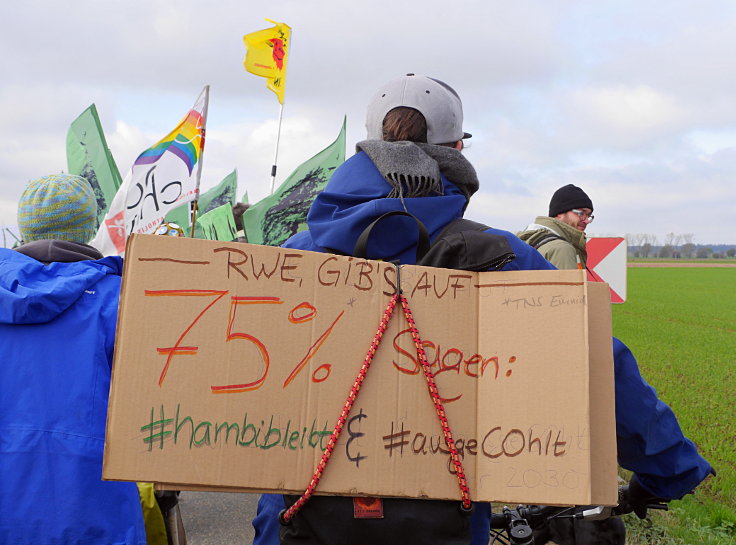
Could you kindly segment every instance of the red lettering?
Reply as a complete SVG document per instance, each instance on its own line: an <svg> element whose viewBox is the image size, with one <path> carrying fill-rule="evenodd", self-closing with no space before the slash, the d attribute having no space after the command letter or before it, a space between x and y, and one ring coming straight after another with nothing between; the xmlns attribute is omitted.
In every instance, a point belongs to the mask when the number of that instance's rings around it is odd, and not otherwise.
<svg viewBox="0 0 736 545"><path fill-rule="evenodd" d="M500 457L503 453L503 451L499 449L498 453L492 453L486 450L486 443L489 439L493 433L501 431L501 427L498 426L493 428L488 432L484 438L481 446L483 454L489 458L494 459Z"/></svg>
<svg viewBox="0 0 736 545"><path fill-rule="evenodd" d="M412 291L411 296L413 298L417 290L424 290L425 296L428 294L428 290L432 287L428 282L428 272L423 272L419 280Z"/></svg>
<svg viewBox="0 0 736 545"><path fill-rule="evenodd" d="M276 260L270 272L267 272L264 263L260 263L260 273L256 268L256 263L253 254L251 254L250 259L251 263L251 267L254 277L257 281L263 274L269 280L278 268L281 255L279 254L276 255ZM282 281L283 279L283 266L282 268ZM293 281L293 279L290 279L286 281ZM297 268L295 267L288 267L291 268Z"/></svg>
<svg viewBox="0 0 736 545"><path fill-rule="evenodd" d="M213 250L214 253L223 252L223 251L228 252L227 273L227 277L230 278L230 269L234 269L236 271L246 280L248 280L247 276L238 266L243 265L247 262L248 258L246 253L240 250L234 248L226 247L221 247ZM242 261L232 261L232 254L238 254L242 257Z"/></svg>
<svg viewBox="0 0 736 545"><path fill-rule="evenodd" d="M558 446L560 447L564 447L568 444L567 443L566 441L561 441L560 439L561 431L559 431L556 440L555 440L553 452L555 457L562 456L566 453L566 452L565 448L558 452Z"/></svg>
<svg viewBox="0 0 736 545"><path fill-rule="evenodd" d="M444 354L442 358L441 367L437 374L447 371L456 371L459 375L460 369L460 365L463 360L463 353L459 349L453 348L449 348ZM448 355L451 360L455 359L454 363L447 365Z"/></svg>
<svg viewBox="0 0 736 545"><path fill-rule="evenodd" d="M358 283L354 284L355 288L362 291L370 290L373 286L373 282L371 278L370 279L370 274L373 270L373 266L370 262L366 261L362 261L357 263L357 265L360 269L358 279ZM362 283L366 279L366 284Z"/></svg>
<svg viewBox="0 0 736 545"><path fill-rule="evenodd" d="M484 375L485 369L488 364L488 363L493 362L494 364L495 370L494 379L498 379L499 366L497 357L492 357L485 360L483 360L481 368L481 375Z"/></svg>
<svg viewBox="0 0 736 545"><path fill-rule="evenodd" d="M396 277L396 269L393 267L385 267L383 273L384 281L389 285L392 291L388 292L384 290L383 293L386 296L392 296L396 293L397 289L395 282L389 277L389 272L393 272L393 279L397 278Z"/></svg>
<svg viewBox="0 0 736 545"><path fill-rule="evenodd" d="M299 373L314 356L327 339L335 326L344 314L343 310L327 329L315 342L308 350L306 354L283 383L284 388L290 384Z"/></svg>
<svg viewBox="0 0 736 545"><path fill-rule="evenodd" d="M401 366L396 361L392 361L392 363L397 370L405 374L414 375L418 374L420 370L420 365L414 354L403 349L397 342L400 336L410 332L409 328L399 332L393 339L393 346L397 352L405 356L415 364L413 369L406 368Z"/></svg>
<svg viewBox="0 0 736 545"><path fill-rule="evenodd" d="M252 304L282 304L283 302L279 298L273 297L231 297L231 304L228 328L226 338L226 343L236 339L240 339L248 341L255 345L261 356L264 366L263 374L255 380L247 383L218 386L211 386L212 393L220 394L223 393L237 393L259 389L265 382L268 372L270 364L270 356L263 342L254 336L243 332L233 332L233 326L236 314L236 310L239 305Z"/></svg>
<svg viewBox="0 0 736 545"><path fill-rule="evenodd" d="M327 263L338 260L338 258L333 256L334 257L330 257L321 263L318 269L318 280L321 285L326 286L335 286L339 280L340 274L338 270L327 270L324 274L330 279L323 279L323 268Z"/></svg>
<svg viewBox="0 0 736 545"><path fill-rule="evenodd" d="M214 300L201 311L194 319L179 337L173 347L163 347L157 348L158 354L168 354L157 384L161 386L167 373L170 364L174 355L191 355L197 353L199 347L182 347L181 343L185 337L203 315L225 295L228 291L204 290L145 290L145 296L217 296Z"/></svg>
<svg viewBox="0 0 736 545"><path fill-rule="evenodd" d="M436 275L433 275L434 292L436 297L440 299L444 296L449 288L449 282L450 278L448 275L445 288L441 293L438 293L436 284L437 284L436 280Z"/></svg>
<svg viewBox="0 0 736 545"><path fill-rule="evenodd" d="M329 376L331 372L331 364L323 364L316 369L312 374L311 380L315 383L320 383L326 380Z"/></svg>
<svg viewBox="0 0 736 545"><path fill-rule="evenodd" d="M308 302L302 302L291 310L288 316L288 320L292 323L296 324L300 323L304 323L311 320L316 316L317 312L316 308Z"/></svg>
<svg viewBox="0 0 736 545"><path fill-rule="evenodd" d="M453 299L457 298L457 292L461 290L465 290L467 287L467 283L462 282L463 279L468 280L473 277L469 275L456 275L454 274L449 276L456 281L451 284L451 286L453 289Z"/></svg>
<svg viewBox="0 0 736 545"><path fill-rule="evenodd" d="M280 276L282 281L287 282L293 282L297 279L286 275L285 276L285 272L297 269L297 265L287 264L287 260L294 259L301 259L303 255L299 254L291 254L284 254L282 263L280 271Z"/></svg>
<svg viewBox="0 0 736 545"><path fill-rule="evenodd" d="M465 366L464 371L466 375L470 377L477 378L478 376L477 368L478 364L482 361L482 357L478 354L474 354L474 355L464 362ZM476 371L472 372L470 369L471 365L476 367Z"/></svg>

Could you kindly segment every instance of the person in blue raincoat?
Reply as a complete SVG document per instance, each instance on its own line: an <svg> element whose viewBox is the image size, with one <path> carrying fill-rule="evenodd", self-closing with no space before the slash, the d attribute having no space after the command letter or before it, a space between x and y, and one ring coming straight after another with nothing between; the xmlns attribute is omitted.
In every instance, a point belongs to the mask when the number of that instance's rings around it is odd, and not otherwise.
<svg viewBox="0 0 736 545"><path fill-rule="evenodd" d="M369 103L366 123L368 140L356 144L356 153L334 172L324 191L316 197L307 217L308 229L291 237L283 246L312 251L351 254L358 237L369 224L387 212L406 211L423 221L432 240L452 221L463 216L469 200L480 185L475 170L462 154L463 140L471 136L464 132L461 100L452 88L439 80L409 74L383 85ZM672 412L641 377L634 357L622 342L614 340L617 433L619 464L635 472L637 488L642 499L650 495L668 499L679 498L697 486L711 471L711 467L682 433ZM413 220L399 216L387 219L375 227L368 244L367 257L414 263L417 237ZM278 514L285 506L282 495L266 494L261 497L253 524L255 531L254 545L275 545L280 542ZM501 270L555 269L538 252L509 232L489 228L488 233L505 237L516 257ZM471 543L488 544L490 505L475 504L471 522Z"/></svg>
<svg viewBox="0 0 736 545"><path fill-rule="evenodd" d="M86 180L77 176L61 174L43 177L29 183L19 201L18 222L23 242L16 250L0 249L0 478L0 543L120 544L145 545L146 537L141 506L136 483L102 481L102 466L108 398L122 266L120 257L104 257L87 243L96 232L97 210L94 194Z"/></svg>

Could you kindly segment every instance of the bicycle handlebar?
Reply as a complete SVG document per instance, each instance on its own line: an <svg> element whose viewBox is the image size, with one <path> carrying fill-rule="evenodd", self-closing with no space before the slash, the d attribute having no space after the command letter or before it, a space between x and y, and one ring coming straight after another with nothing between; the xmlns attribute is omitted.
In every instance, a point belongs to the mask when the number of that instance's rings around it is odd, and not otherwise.
<svg viewBox="0 0 736 545"><path fill-rule="evenodd" d="M534 543L532 530L544 528L553 518L563 518L589 520L601 520L614 516L618 516L635 511L635 506L630 502L629 485L619 486L619 502L617 506L563 507L532 505L519 505L515 508L504 507L501 513L491 513L491 529L506 531L508 543L512 545L530 545ZM637 515L644 506L644 513L649 509L668 510L666 500L659 498L651 498L651 502L643 506L636 506Z"/></svg>

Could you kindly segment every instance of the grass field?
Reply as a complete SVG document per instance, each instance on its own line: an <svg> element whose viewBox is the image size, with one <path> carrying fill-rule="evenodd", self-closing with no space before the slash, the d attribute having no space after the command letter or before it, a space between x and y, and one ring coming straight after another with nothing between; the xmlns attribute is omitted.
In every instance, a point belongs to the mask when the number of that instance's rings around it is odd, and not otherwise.
<svg viewBox="0 0 736 545"><path fill-rule="evenodd" d="M736 369L736 268L628 268L627 302L613 307L613 334L631 347L638 360L643 375L657 390L660 398L673 408L686 435L693 440L718 473L685 500L671 503L671 512L653 515L654 527L631 520L628 543L736 544Z"/></svg>
<svg viewBox="0 0 736 545"><path fill-rule="evenodd" d="M638 258L629 256L627 259L629 263L695 263L709 265L707 264L712 264L716 265L721 264L736 264L736 258L727 257L718 259L704 259L688 258L684 259L662 258Z"/></svg>

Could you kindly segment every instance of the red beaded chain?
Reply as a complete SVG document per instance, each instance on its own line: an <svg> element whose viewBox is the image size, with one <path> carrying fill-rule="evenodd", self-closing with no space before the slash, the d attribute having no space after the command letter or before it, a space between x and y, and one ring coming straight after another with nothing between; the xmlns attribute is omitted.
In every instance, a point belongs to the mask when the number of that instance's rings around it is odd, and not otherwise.
<svg viewBox="0 0 736 545"><path fill-rule="evenodd" d="M371 343L369 350L356 378L323 454L310 483L303 495L280 516L286 523L293 518L312 496L324 472L363 382L395 309L397 301L401 300L401 305L410 328L428 384L428 388L437 412L453 462L461 491L463 508L469 509L471 505L470 494L462 464L456 447L434 378L422 346L421 340L406 299L402 294L398 293L392 297L385 310L377 331Z"/></svg>

